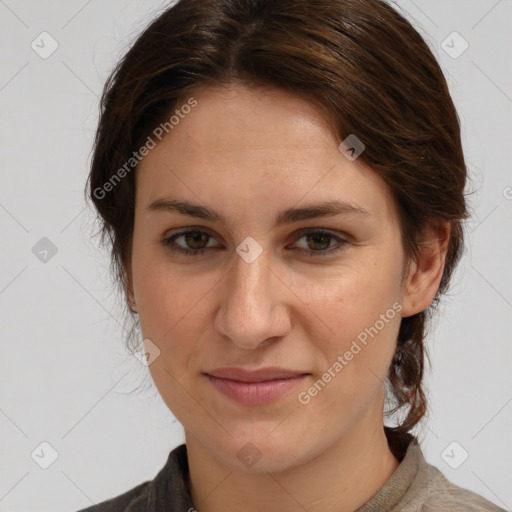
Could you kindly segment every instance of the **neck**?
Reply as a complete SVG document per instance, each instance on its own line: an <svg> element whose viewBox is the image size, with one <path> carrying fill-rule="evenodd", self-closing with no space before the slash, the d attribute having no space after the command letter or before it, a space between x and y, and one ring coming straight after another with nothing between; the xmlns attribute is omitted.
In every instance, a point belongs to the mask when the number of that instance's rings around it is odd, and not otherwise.
<svg viewBox="0 0 512 512"><path fill-rule="evenodd" d="M186 437L191 495L193 503L203 512L219 512L232 509L254 512L263 510L285 512L295 512L301 509L310 512L352 512L365 503L384 485L400 463L390 450L382 424L370 430L357 426L316 457L303 464L278 472L251 472L234 470L217 459L193 436L186 431Z"/></svg>

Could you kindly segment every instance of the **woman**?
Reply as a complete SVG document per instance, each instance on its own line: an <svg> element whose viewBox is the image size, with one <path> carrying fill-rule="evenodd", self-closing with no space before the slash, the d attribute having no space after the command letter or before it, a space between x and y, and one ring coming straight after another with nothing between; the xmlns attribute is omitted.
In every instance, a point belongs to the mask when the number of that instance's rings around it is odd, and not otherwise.
<svg viewBox="0 0 512 512"><path fill-rule="evenodd" d="M473 492L454 485L425 460L411 429L425 416L427 404L422 386L426 321L447 286L461 252L463 237L462 222L467 216L464 194L466 174L458 117L441 70L422 38L402 16L381 0L260 1L185 0L168 9L150 24L119 64L105 86L89 182L91 198L103 221L103 235L112 245L112 260L132 314L139 320L149 372L165 403L184 427L186 443L174 449L155 479L85 511L248 511L503 510ZM391 427L383 424L390 405L398 420Z"/></svg>

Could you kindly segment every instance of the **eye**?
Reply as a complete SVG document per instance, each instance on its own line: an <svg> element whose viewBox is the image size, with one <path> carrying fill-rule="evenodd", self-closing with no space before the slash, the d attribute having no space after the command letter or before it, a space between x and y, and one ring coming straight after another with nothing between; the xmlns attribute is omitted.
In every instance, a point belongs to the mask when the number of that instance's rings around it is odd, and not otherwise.
<svg viewBox="0 0 512 512"><path fill-rule="evenodd" d="M198 256L204 253L208 249L221 247L218 245L209 246L208 243L215 238L205 231L195 229L180 232L165 238L161 241L162 245L166 246L169 250L189 256ZM310 257L321 256L326 256L337 252L343 248L347 242L345 239L329 231L316 228L310 228L302 233L298 240L305 239L306 247L299 247L299 250L309 252ZM183 237L184 246L175 242ZM332 245L333 240L337 244Z"/></svg>
<svg viewBox="0 0 512 512"><path fill-rule="evenodd" d="M162 244L174 252L178 252L190 256L196 256L201 254L209 247L204 244L214 238L209 233L199 230L186 230L188 231L183 231L169 237L167 237L162 240ZM186 245L185 248L174 242L182 237Z"/></svg>
<svg viewBox="0 0 512 512"><path fill-rule="evenodd" d="M308 251L311 257L322 256L326 256L339 251L346 245L347 241L341 237L329 231L316 228L310 228L307 230L302 232L302 236L300 236L299 240L305 239L306 248L302 247L301 250ZM331 245L332 241L337 241L337 244Z"/></svg>

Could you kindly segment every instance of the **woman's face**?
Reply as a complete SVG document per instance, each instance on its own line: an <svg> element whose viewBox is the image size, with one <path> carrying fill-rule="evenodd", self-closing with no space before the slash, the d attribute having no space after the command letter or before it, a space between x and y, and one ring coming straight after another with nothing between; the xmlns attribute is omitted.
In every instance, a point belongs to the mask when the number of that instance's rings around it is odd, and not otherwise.
<svg viewBox="0 0 512 512"><path fill-rule="evenodd" d="M188 443L194 442L223 463L256 471L279 471L313 458L356 432L361 440L381 429L385 378L394 353L404 295L401 284L404 258L396 209L385 183L358 159L350 160L341 152L322 115L311 104L282 92L230 87L221 91L207 88L194 96L197 106L180 110L179 122L136 168L136 203L130 281L142 331L149 353L157 346L160 353L148 368L165 403L184 427ZM283 374L223 375L226 379L208 377L219 368L263 369L268 367L290 370L295 378ZM322 205L336 203L337 214L326 214ZM171 201L182 203L182 208L172 209Z"/></svg>

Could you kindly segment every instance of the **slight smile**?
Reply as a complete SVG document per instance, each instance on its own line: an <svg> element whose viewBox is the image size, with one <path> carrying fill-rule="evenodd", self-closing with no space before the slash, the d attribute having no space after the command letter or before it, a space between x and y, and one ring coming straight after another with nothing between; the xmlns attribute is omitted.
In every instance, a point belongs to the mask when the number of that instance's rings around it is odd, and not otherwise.
<svg viewBox="0 0 512 512"><path fill-rule="evenodd" d="M273 402L287 394L310 374L303 372L273 367L269 367L253 371L249 371L241 368L219 368L204 373L216 389L225 396L239 403L247 405L261 405Z"/></svg>

